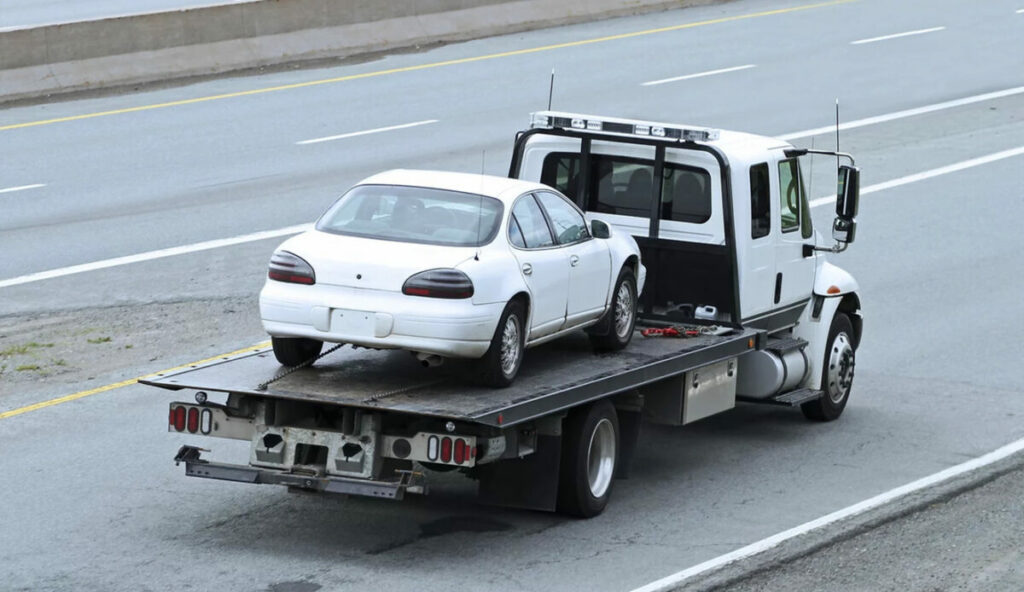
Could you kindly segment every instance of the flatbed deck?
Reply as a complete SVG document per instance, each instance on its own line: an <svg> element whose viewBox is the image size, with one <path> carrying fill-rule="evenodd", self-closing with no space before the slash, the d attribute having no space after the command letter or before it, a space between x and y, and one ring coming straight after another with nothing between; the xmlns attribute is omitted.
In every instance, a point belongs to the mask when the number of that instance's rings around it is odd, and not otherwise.
<svg viewBox="0 0 1024 592"><path fill-rule="evenodd" d="M528 350L514 385L501 390L475 385L468 376L473 361L452 361L438 368L423 368L409 352L365 350L345 346L314 363L273 382L263 391L258 386L273 379L284 370L269 348L141 381L145 384L173 390L190 389L296 400L469 421L496 427L508 427L617 393L627 391L698 367L735 356L751 348L762 333L753 329L736 329L730 335L705 335L689 338L656 337L646 338L637 335L627 349L613 353L595 353L583 332Z"/></svg>

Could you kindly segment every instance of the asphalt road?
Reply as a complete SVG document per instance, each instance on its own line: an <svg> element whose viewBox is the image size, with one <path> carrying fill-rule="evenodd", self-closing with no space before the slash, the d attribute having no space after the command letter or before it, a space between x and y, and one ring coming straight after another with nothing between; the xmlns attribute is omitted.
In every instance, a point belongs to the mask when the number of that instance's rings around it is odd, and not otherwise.
<svg viewBox="0 0 1024 592"><path fill-rule="evenodd" d="M199 0L0 0L0 29L25 27L90 20L137 14L177 10L201 6L242 2L250 0L224 0L220 2L212 0L207 1Z"/></svg>
<svg viewBox="0 0 1024 592"><path fill-rule="evenodd" d="M277 488L190 481L168 459L185 439L162 432L167 403L175 394L133 385L0 420L0 590L219 588L223 590L414 589L628 590L1023 438L1024 384L1019 374L1022 292L1020 219L1024 218L1024 154L921 179L909 176L1022 147L1024 135L1024 94L1018 93L850 129L842 135L843 149L856 153L866 186L901 178L905 183L864 194L857 244L835 261L857 276L864 296L866 328L851 405L839 423L818 426L787 410L742 407L684 429L645 427L631 480L618 482L607 513L588 522L474 506L469 483L445 480L431 498L403 503L293 495ZM759 14L797 3L746 1L493 38L352 65L213 80L188 86L12 108L0 112L0 283L49 270L309 222L348 185L381 169L401 166L505 173L513 134L546 104L549 72L556 68L554 108L784 134L829 125L838 95L846 122L1024 86L1024 5L1004 0L983 3L859 0L773 14ZM29 341L35 332L70 342L73 335L109 335L62 372L7 371L0 376L0 412L253 344L264 338L249 314L268 257L278 238L0 287L0 344ZM311 144L296 142L428 120L435 123ZM683 24L703 25L527 52L520 51ZM817 162L811 194L827 195L829 162ZM650 86L641 83L741 66L750 68ZM828 133L794 140L799 145L832 146ZM240 450L219 441L210 443L224 460ZM829 228L829 206L815 208L816 225ZM912 35L855 43L912 31Z"/></svg>

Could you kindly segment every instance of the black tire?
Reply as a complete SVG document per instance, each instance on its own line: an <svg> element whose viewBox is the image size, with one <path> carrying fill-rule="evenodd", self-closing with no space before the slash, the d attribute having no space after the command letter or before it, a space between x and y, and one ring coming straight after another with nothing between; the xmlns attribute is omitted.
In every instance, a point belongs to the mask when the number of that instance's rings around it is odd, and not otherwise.
<svg viewBox="0 0 1024 592"><path fill-rule="evenodd" d="M825 392L820 399L802 404L801 409L807 419L818 421L831 421L837 419L843 412L848 401L854 375L855 362L856 338L851 321L846 314L837 312L834 317L828 334L827 345L822 362L822 376L820 389Z"/></svg>
<svg viewBox="0 0 1024 592"><path fill-rule="evenodd" d="M601 327L602 331L598 333L591 333L589 336L595 348L605 351L617 351L625 348L630 342L633 336L636 321L637 301L637 295L635 274L631 268L625 266L620 273L612 293L612 301L609 309L595 327Z"/></svg>
<svg viewBox="0 0 1024 592"><path fill-rule="evenodd" d="M572 412L565 421L562 438L562 451L558 495L558 511L575 517L588 518L601 514L609 500L619 459L619 424L616 410L608 400L602 400Z"/></svg>
<svg viewBox="0 0 1024 592"><path fill-rule="evenodd" d="M297 366L319 355L322 349L323 341L305 338L290 338L272 337L272 346L277 361L283 365L292 367Z"/></svg>
<svg viewBox="0 0 1024 592"><path fill-rule="evenodd" d="M485 385L497 388L503 388L512 384L523 360L526 326L525 306L518 300L512 300L506 306L500 318L489 348L481 360L482 364L481 380Z"/></svg>

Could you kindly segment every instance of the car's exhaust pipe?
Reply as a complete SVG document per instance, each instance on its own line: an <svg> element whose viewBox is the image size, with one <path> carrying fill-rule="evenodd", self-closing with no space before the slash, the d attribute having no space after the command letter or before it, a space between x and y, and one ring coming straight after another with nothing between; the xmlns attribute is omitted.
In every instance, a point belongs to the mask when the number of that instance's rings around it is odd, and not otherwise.
<svg viewBox="0 0 1024 592"><path fill-rule="evenodd" d="M415 352L416 357L424 367L433 367L440 366L444 361L444 357L436 354L431 354L420 352Z"/></svg>

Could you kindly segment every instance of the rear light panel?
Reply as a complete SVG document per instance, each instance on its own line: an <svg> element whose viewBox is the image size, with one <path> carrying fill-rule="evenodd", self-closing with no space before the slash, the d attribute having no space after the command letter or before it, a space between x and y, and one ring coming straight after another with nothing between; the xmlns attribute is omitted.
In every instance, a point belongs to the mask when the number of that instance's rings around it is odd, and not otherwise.
<svg viewBox="0 0 1024 592"><path fill-rule="evenodd" d="M175 402L170 404L168 428L168 432L213 436L233 439L250 440L254 431L254 422L253 418L230 416L226 413L226 408L222 405L210 403L199 405L191 403Z"/></svg>
<svg viewBox="0 0 1024 592"><path fill-rule="evenodd" d="M382 456L389 458L394 458L461 467L471 467L476 465L477 455L477 438L473 436L420 432L411 437L397 436L383 436Z"/></svg>
<svg viewBox="0 0 1024 592"><path fill-rule="evenodd" d="M474 293L474 287L470 278L464 272L454 269L434 269L415 274L407 279L403 285L402 290L403 294L414 296L449 299L464 299L472 297Z"/></svg>
<svg viewBox="0 0 1024 592"><path fill-rule="evenodd" d="M300 257L287 251L276 251L271 258L268 271L268 278L277 281L310 285L315 284L315 273L311 265Z"/></svg>

